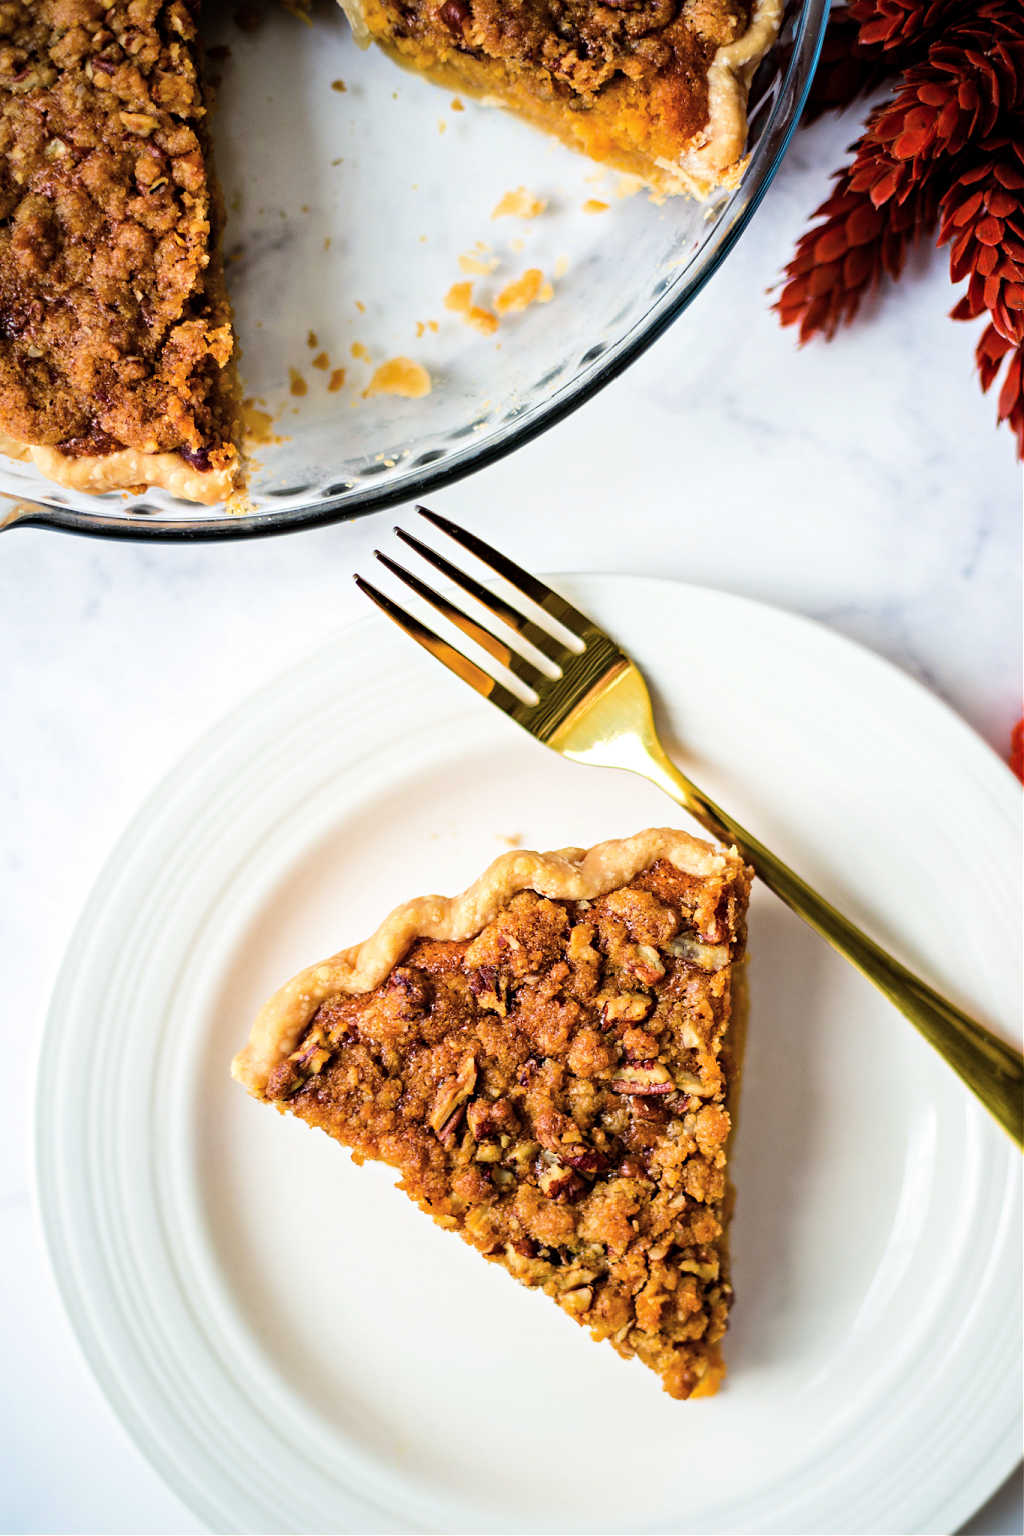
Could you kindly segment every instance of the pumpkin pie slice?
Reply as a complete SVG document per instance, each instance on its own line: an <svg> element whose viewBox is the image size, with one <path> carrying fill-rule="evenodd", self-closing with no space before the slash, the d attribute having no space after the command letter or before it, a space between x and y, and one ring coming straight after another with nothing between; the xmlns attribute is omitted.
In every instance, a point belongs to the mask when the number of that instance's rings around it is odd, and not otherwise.
<svg viewBox="0 0 1024 1536"><path fill-rule="evenodd" d="M239 457L233 333L218 247L220 212L211 174L194 0L6 0L0 16L0 453L32 462L52 481L89 492L158 487L202 504L222 501L237 484Z"/></svg>
<svg viewBox="0 0 1024 1536"><path fill-rule="evenodd" d="M783 0L510 0L341 0L359 42L377 42L393 59L444 86L508 108L590 157L637 176L659 192L705 196L717 186L736 186L742 171L747 128L747 92L755 69L777 37Z"/></svg>
<svg viewBox="0 0 1024 1536"><path fill-rule="evenodd" d="M723 1372L720 1349L732 1295L727 1260L729 1103L737 1072L736 969L743 953L750 872L737 855L664 828L591 848L504 854L460 897L422 897L396 909L368 940L298 974L266 1004L232 1070L253 1095L318 1127L352 1150L355 1162L376 1158L400 1170L399 1186L423 1211L527 1286L541 1289L576 1321L623 1356L639 1358L677 1399L715 1391Z"/></svg>

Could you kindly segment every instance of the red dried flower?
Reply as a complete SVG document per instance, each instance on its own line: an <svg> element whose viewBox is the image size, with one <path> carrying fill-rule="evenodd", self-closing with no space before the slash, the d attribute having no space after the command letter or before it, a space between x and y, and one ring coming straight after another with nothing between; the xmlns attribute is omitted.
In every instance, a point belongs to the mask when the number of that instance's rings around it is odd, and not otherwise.
<svg viewBox="0 0 1024 1536"><path fill-rule="evenodd" d="M801 120L806 125L827 112L840 110L875 90L902 67L901 55L863 46L859 40L860 27L847 6L833 6L817 66Z"/></svg>
<svg viewBox="0 0 1024 1536"><path fill-rule="evenodd" d="M975 7L941 0L854 0L843 13L843 28L856 21L859 53L903 49L931 37L924 59L903 69L891 100L873 110L849 166L837 173L837 187L812 217L820 222L803 236L785 273L786 283L775 306L783 324L798 324L801 343L818 332L827 338L855 316L866 293L884 276L899 278L909 244L938 223L938 245L949 244L952 281L968 280L967 292L951 312L956 319L991 318L975 352L980 381L986 391L1006 364L997 417L1010 425L1024 458L1024 8L1018 0L987 0Z"/></svg>
<svg viewBox="0 0 1024 1536"><path fill-rule="evenodd" d="M849 13L859 26L859 42L864 47L875 47L885 50L897 48L905 49L915 44L926 43L942 29L972 9L964 0L850 0Z"/></svg>
<svg viewBox="0 0 1024 1536"><path fill-rule="evenodd" d="M851 0L851 4L833 5L823 46L804 112L804 123L813 121L824 112L843 109L922 58L929 44L952 19L971 14L967 0Z"/></svg>
<svg viewBox="0 0 1024 1536"><path fill-rule="evenodd" d="M1011 740L1009 762L1012 770L1024 783L1024 716L1016 724L1011 733Z"/></svg>

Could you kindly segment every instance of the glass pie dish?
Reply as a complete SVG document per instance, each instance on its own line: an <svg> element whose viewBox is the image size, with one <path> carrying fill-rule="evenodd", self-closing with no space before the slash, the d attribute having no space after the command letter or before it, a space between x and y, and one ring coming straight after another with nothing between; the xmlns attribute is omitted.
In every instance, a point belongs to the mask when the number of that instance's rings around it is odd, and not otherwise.
<svg viewBox="0 0 1024 1536"><path fill-rule="evenodd" d="M785 151L807 93L827 19L827 0L792 0L775 46L759 68L750 92L749 163L739 187L701 204L681 197L655 203L626 179L573 154L502 111L455 98L403 72L374 50L360 53L337 7L317 7L311 26L274 7L256 31L242 30L226 8L210 47L216 93L211 125L217 168L227 210L226 269L239 338L251 469L244 507L198 507L160 491L92 495L51 484L29 465L0 457L0 529L31 524L126 538L229 538L281 532L353 517L420 497L503 456L561 419L629 365L685 308L721 264L758 205ZM430 391L414 398L380 389L382 363L403 359L395 373Z"/></svg>

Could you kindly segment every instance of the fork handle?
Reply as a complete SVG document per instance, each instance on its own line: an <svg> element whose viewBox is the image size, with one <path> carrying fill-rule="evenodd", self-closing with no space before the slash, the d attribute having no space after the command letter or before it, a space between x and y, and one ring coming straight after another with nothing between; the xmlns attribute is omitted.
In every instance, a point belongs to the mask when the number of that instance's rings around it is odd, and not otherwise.
<svg viewBox="0 0 1024 1536"><path fill-rule="evenodd" d="M651 768L641 770L690 813L718 841L734 844L749 865L773 892L860 971L915 1025L1020 1147L1024 1147L1024 1057L925 983L837 910L765 846L703 793L664 754L656 753Z"/></svg>

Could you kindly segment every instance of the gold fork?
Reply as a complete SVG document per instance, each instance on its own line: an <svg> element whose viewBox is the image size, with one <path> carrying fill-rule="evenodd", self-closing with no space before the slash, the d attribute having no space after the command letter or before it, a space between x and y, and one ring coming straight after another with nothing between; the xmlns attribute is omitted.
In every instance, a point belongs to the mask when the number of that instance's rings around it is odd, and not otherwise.
<svg viewBox="0 0 1024 1536"><path fill-rule="evenodd" d="M393 574L503 666L523 688L522 698L357 574L356 584L403 630L464 681L548 747L575 761L632 771L654 782L718 840L735 846L768 887L858 969L916 1026L1018 1144L1024 1144L1024 1057L931 988L852 923L706 795L670 761L657 735L647 684L635 663L589 618L487 543L450 521L420 506L417 511L567 631L570 639L563 641L417 538L396 527L398 537L526 644L521 651L380 550L375 556Z"/></svg>

